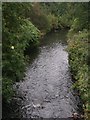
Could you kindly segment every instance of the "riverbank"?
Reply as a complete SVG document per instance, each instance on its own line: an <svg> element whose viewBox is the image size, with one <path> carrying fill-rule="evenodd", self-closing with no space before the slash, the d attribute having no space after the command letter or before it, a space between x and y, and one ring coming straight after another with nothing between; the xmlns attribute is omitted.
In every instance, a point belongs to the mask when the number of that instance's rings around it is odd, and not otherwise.
<svg viewBox="0 0 90 120"><path fill-rule="evenodd" d="M79 91L79 93L83 102L83 107L86 119L87 119L87 118L89 114L87 111L89 110L88 95L89 90L88 81L88 56L89 58L88 53L88 34L89 34L87 30L85 31L80 31L79 33L75 33L71 35L69 35L68 46L69 58L69 62L72 74L75 80L75 82L73 86L73 87L78 89Z"/></svg>

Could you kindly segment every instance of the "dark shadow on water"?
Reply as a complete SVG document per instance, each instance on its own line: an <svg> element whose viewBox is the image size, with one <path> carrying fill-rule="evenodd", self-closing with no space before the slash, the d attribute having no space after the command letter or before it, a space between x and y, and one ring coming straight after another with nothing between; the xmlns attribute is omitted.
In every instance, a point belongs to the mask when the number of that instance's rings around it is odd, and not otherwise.
<svg viewBox="0 0 90 120"><path fill-rule="evenodd" d="M25 56L26 54L29 58L29 61L28 61L30 65L34 60L36 57L37 59L37 55L38 56L40 52L39 47L35 47L31 49L29 48L28 47L25 51Z"/></svg>
<svg viewBox="0 0 90 120"><path fill-rule="evenodd" d="M67 44L67 34L68 30L60 30L62 31L58 30L55 32L56 31L52 31L45 36L44 37L41 42L41 46L50 46L50 45L58 42L63 44ZM58 39L59 38L61 39Z"/></svg>

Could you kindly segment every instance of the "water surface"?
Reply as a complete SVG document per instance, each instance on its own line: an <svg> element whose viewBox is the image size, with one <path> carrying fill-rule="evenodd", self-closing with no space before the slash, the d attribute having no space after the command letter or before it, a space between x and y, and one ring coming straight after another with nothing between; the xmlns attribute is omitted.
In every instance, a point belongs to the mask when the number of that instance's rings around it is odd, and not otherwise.
<svg viewBox="0 0 90 120"><path fill-rule="evenodd" d="M72 81L71 76L69 68L68 58L68 54L66 50L67 46L66 39L67 41L67 32L63 31L59 31L61 32L52 32L45 36L42 40L41 44L39 48L39 52L37 54L36 58L34 57L34 60L32 57L32 63L28 66L25 74L26 74L24 81L22 81L18 83L16 83L15 88L17 90L17 94L23 96L23 100L21 102L20 109L19 113L20 112L21 117L26 118L34 117L36 118L40 117L45 118L64 118L71 117L73 112L77 112L79 108L78 107L78 102L79 104L78 97L73 96L75 95L75 93L72 89L71 91ZM34 52L33 55L34 56Z"/></svg>

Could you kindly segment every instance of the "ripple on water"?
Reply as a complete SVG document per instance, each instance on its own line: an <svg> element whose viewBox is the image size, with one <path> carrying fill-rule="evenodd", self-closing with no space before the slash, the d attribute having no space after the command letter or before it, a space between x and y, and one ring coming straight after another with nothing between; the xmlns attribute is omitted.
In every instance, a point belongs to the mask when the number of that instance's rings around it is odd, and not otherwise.
<svg viewBox="0 0 90 120"><path fill-rule="evenodd" d="M73 93L70 88L72 84L72 82L69 69L68 58L68 54L65 50L66 46L65 44L60 44L63 43L59 41L61 37L61 34L57 33L58 35L57 39L55 39L55 33L51 35L51 36L53 42L50 42L50 36L49 38L45 38L47 39L45 44L46 45L41 46L39 54L36 59L33 60L32 64L27 68L26 72L25 81L21 82L16 84L17 87L16 88L18 92L24 96L25 96L25 98L21 106L20 112L21 110L22 117L26 118L33 117L53 118L55 117L60 118L64 118L71 117L73 112L77 112L77 101L73 94ZM50 43L49 44L46 44L47 43L48 43L48 39ZM53 40L54 38L55 40L55 41Z"/></svg>

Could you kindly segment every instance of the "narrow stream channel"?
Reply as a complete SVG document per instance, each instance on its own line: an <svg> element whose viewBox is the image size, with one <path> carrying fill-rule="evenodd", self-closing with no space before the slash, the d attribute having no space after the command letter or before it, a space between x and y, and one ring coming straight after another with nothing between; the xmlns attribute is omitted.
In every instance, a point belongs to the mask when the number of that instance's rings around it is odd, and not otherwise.
<svg viewBox="0 0 90 120"><path fill-rule="evenodd" d="M62 32L52 32L45 36L42 40L42 42L39 48L39 52L37 54L36 58L32 58L32 62L27 68L25 75L24 81L17 83L16 84L14 87L16 89L17 93L17 95L21 95L22 97L21 104L19 110L20 114L22 118L39 118L37 117L46 118L66 118L71 117L73 112L77 112L77 114L79 109L78 105L80 104L79 97L75 96L75 90L74 92L71 88L72 84L71 74L70 73L68 59L68 54L66 50L67 46L66 40L67 40L66 34L68 33L64 31L60 31Z"/></svg>

